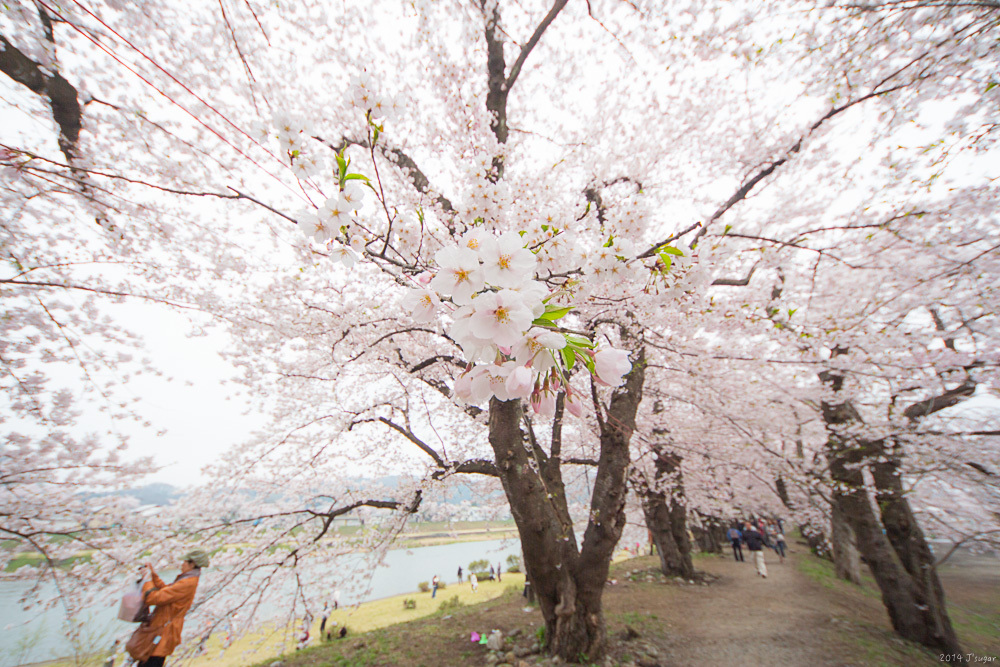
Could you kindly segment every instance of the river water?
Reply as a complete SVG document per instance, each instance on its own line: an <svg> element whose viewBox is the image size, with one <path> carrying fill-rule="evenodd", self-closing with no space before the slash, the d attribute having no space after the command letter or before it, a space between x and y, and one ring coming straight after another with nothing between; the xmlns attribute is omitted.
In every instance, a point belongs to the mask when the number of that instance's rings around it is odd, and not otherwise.
<svg viewBox="0 0 1000 667"><path fill-rule="evenodd" d="M459 564L465 569L470 561L486 559L493 563L506 562L507 555L520 555L519 542L515 539L458 543L389 551L383 565L375 571L370 582L371 588L365 599L372 600L415 591L417 581L429 581L435 573L447 582L454 582ZM65 614L56 608L40 613L23 611L18 602L22 594L31 587L30 582L0 581L0 667L12 667L53 659L72 654L72 649L65 637ZM124 635L135 625L116 620L117 599L113 605L96 611L87 619L86 634L94 647L108 647L112 637ZM357 601L345 594L340 603L347 605ZM174 573L164 572L162 576L169 582ZM51 589L42 589L40 596L51 595ZM209 569L205 576L212 576Z"/></svg>

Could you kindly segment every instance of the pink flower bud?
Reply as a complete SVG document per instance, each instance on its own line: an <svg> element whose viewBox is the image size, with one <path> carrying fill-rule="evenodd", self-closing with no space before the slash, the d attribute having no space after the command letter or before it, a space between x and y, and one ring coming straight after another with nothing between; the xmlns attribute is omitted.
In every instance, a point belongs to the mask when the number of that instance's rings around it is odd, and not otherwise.
<svg viewBox="0 0 1000 667"><path fill-rule="evenodd" d="M628 352L612 348L605 348L595 353L595 371L598 378L609 385L617 387L623 383L623 376L629 372L632 366L628 358Z"/></svg>
<svg viewBox="0 0 1000 667"><path fill-rule="evenodd" d="M583 404L579 395L579 394L568 391L567 390L565 406L568 411L573 415L579 418L583 416Z"/></svg>

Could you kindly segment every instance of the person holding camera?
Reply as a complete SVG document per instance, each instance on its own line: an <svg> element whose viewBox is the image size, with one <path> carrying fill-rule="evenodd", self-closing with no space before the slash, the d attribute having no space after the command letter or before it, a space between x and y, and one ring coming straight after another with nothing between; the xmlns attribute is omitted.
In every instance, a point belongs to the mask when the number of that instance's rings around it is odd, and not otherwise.
<svg viewBox="0 0 1000 667"><path fill-rule="evenodd" d="M150 580L142 584L145 604L155 606L150 618L142 623L132 636L126 646L129 653L138 663L137 667L163 667L166 657L170 655L181 641L184 617L192 605L202 569L209 567L209 558L204 549L194 548L183 556L180 575L170 584L166 584L157 574L149 564L144 565Z"/></svg>

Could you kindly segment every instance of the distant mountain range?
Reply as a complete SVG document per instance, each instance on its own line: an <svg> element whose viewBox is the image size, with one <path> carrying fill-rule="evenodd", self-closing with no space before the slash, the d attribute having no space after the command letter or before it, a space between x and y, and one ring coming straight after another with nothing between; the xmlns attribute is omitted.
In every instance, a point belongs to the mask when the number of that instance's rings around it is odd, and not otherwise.
<svg viewBox="0 0 1000 667"><path fill-rule="evenodd" d="M126 496L136 498L141 505L148 505L165 506L173 499L179 497L181 493L180 489L169 484L163 483L154 483L140 487L120 491L95 494L91 494L90 497L97 497L113 495L116 496Z"/></svg>

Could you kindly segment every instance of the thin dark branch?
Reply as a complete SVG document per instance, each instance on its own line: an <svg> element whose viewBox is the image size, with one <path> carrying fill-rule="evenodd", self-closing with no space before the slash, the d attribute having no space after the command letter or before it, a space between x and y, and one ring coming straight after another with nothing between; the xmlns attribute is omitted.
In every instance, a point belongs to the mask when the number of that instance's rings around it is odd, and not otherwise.
<svg viewBox="0 0 1000 667"><path fill-rule="evenodd" d="M714 280L711 284L714 286L747 286L759 265L759 262L753 265L745 277L736 279L734 278L719 278Z"/></svg>
<svg viewBox="0 0 1000 667"><path fill-rule="evenodd" d="M565 6L568 0L556 0L548 13L536 29L527 43L523 46L519 55L508 75L505 82L505 86L507 93L512 88L517 79L526 60L535 46L537 45L545 31Z"/></svg>

